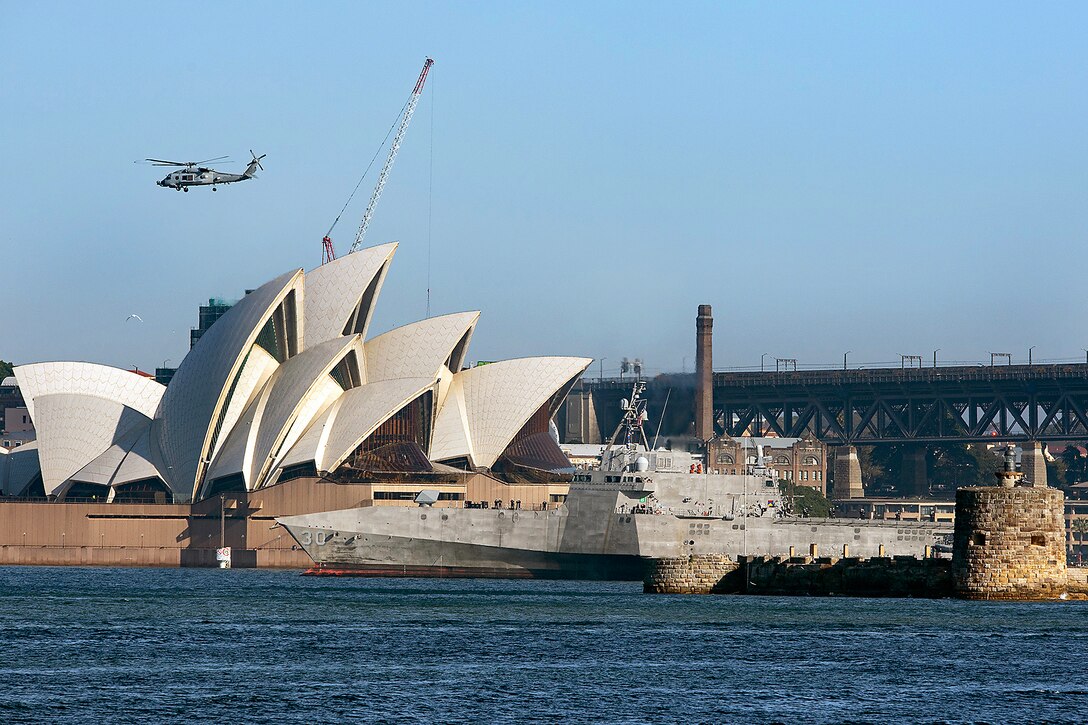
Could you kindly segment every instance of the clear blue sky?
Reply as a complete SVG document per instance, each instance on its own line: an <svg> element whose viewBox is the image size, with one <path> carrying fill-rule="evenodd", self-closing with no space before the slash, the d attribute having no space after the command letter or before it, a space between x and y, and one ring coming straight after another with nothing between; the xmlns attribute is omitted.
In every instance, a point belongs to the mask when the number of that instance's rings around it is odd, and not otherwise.
<svg viewBox="0 0 1088 725"><path fill-rule="evenodd" d="M560 353L604 357L606 373L624 356L643 358L650 371L692 369L695 307L715 306L716 366L758 365L762 352L811 364L897 360L900 352L969 361L999 350L1040 359L1080 359L1088 343L1083 307L1088 206L1088 72L1088 5L1081 3L355 3L25 3L0 1L0 290L0 358L23 362L72 358L144 368L182 360L200 302L212 296L234 297L286 270L319 263L320 241L405 100L426 54L437 62L366 241L402 243L375 316L375 333L425 316L429 166L433 157L432 313L482 309L471 360ZM268 156L259 181L183 194L154 186L162 170L131 163L144 157L199 159L226 154L243 161L251 148ZM333 236L341 252L350 244L375 179L370 176Z"/></svg>

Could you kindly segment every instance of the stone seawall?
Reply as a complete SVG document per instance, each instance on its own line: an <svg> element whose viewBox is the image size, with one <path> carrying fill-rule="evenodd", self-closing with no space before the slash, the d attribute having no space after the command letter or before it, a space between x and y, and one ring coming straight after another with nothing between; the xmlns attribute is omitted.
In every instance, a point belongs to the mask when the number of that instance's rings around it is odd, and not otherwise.
<svg viewBox="0 0 1088 725"><path fill-rule="evenodd" d="M644 582L644 591L648 593L721 594L738 593L795 596L846 596L938 598L952 596L951 562L947 559L903 557L844 558L778 557L740 557L736 560L719 554L651 560Z"/></svg>
<svg viewBox="0 0 1088 725"><path fill-rule="evenodd" d="M729 575L738 570L738 563L729 556L721 555L694 555L686 557L651 559L646 568L644 582L644 592L651 593L704 594L709 593L729 593L735 585Z"/></svg>
<svg viewBox="0 0 1088 725"><path fill-rule="evenodd" d="M1067 589L1069 594L1074 597L1080 599L1088 599L1088 568L1077 568L1069 567L1067 570Z"/></svg>
<svg viewBox="0 0 1088 725"><path fill-rule="evenodd" d="M746 593L778 595L942 598L952 595L951 562L947 559L898 556L892 557L817 559L799 558L790 560L758 559L747 562L747 577L744 572L745 562L741 563L741 583Z"/></svg>

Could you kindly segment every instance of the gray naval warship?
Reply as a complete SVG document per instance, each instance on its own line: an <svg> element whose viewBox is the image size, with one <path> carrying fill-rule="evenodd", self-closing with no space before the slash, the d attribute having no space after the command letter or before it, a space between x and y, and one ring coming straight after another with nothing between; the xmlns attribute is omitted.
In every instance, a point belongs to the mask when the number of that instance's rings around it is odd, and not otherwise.
<svg viewBox="0 0 1088 725"><path fill-rule="evenodd" d="M952 533L950 523L801 518L791 515L789 503L759 457L742 475L702 472L701 459L686 451L650 450L642 429L647 416L637 381L621 422L602 454L600 468L574 472L565 500L553 510L435 507L437 492L424 490L405 506L368 506L320 513L281 517L277 520L316 563L309 573L337 575L590 579L641 580L646 559L694 554L763 555L809 554L814 543L820 553L842 555L845 546L852 556L902 555L921 556L927 547L944 543Z"/></svg>

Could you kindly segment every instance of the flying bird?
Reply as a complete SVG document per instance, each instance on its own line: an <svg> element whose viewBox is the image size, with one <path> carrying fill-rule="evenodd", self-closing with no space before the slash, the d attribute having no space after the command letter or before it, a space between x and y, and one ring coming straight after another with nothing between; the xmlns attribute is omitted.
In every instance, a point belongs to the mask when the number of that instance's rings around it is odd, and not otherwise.
<svg viewBox="0 0 1088 725"><path fill-rule="evenodd" d="M143 322L142 318L139 315L135 314L131 314L126 318L126 322L132 319L135 319L141 322Z"/></svg>

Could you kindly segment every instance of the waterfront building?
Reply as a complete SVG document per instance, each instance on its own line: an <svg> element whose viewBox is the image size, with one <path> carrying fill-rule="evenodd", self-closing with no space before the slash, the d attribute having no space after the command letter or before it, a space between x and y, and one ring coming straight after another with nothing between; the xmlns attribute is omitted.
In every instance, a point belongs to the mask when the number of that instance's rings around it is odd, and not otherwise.
<svg viewBox="0 0 1088 725"><path fill-rule="evenodd" d="M17 380L13 375L0 380L0 448L9 450L33 441L36 436L33 424L20 392Z"/></svg>
<svg viewBox="0 0 1088 725"><path fill-rule="evenodd" d="M836 513L844 518L891 521L895 520L910 521L953 522L955 518L955 501L951 499L941 499L923 498L913 499L878 497L865 497L839 500L835 504Z"/></svg>
<svg viewBox="0 0 1088 725"><path fill-rule="evenodd" d="M38 439L9 453L0 469L0 490L7 495L90 501L196 502L223 494L260 491L297 478L328 481L369 481L378 487L365 492L375 504L415 496L422 484L446 494L445 502L465 499L465 479L480 473L495 484L552 481L571 468L548 429L568 390L592 361L579 357L534 357L466 367L468 347L480 313L464 312L426 319L367 339L371 317L397 245L386 244L348 255L306 273L295 269L263 285L223 311L212 303L204 329L166 387L144 374L84 362L51 362L17 366L15 373ZM541 489L538 505L563 492ZM492 495L486 485L473 495Z"/></svg>
<svg viewBox="0 0 1088 725"><path fill-rule="evenodd" d="M759 450L763 452L763 464L776 479L812 487L826 495L826 445L812 438L759 437L743 438L717 437L707 443L707 467L710 472L726 474L741 474L747 466L759 465Z"/></svg>
<svg viewBox="0 0 1088 725"><path fill-rule="evenodd" d="M7 430L6 423L6 411L9 409L17 409L25 407L23 399L19 389L17 380L13 375L0 380L0 431Z"/></svg>
<svg viewBox="0 0 1088 725"><path fill-rule="evenodd" d="M198 326L190 330L190 349L195 346L197 342L209 328L229 310L236 303L220 298L209 298L207 305L200 305L198 309ZM154 377L157 382L164 386L168 386L178 368L169 367L164 364L162 367L156 367ZM254 290L246 290L247 295Z"/></svg>
<svg viewBox="0 0 1088 725"><path fill-rule="evenodd" d="M0 447L6 450L10 450L35 440L36 435L32 427L27 429L12 431L4 431L0 432ZM13 417L18 416L20 412L25 413L25 409L8 409L7 414L9 419Z"/></svg>

